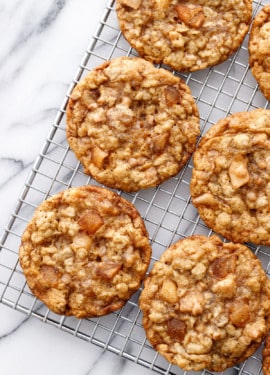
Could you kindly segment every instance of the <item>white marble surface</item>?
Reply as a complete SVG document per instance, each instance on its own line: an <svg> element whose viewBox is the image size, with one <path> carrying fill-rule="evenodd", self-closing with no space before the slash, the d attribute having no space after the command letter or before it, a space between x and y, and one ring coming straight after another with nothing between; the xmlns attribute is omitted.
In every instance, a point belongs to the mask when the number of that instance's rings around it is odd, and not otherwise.
<svg viewBox="0 0 270 375"><path fill-rule="evenodd" d="M0 95L1 121L0 152L0 232L2 233L33 164L48 134L58 109L75 74L78 66L108 2L107 0L0 0L0 33L1 37L0 60ZM0 304L0 375L45 375L63 374L67 375L106 374L150 374L151 371L109 352L104 352L99 348L27 315Z"/></svg>

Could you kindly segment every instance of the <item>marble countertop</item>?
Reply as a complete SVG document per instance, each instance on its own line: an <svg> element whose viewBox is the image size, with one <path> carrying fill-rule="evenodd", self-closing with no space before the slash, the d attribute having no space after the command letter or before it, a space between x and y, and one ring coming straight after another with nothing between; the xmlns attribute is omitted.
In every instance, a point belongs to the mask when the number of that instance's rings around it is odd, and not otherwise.
<svg viewBox="0 0 270 375"><path fill-rule="evenodd" d="M8 1L0 0L0 31L1 35L0 68L1 133L0 142L0 205L1 209L0 222L0 232L2 233L35 160L48 134L59 107L74 76L80 62L108 2L107 0L41 0L16 0ZM13 309L0 304L0 373L3 375L66 374L64 375L111 374L150 374L151 371L109 352L105 352L100 348Z"/></svg>

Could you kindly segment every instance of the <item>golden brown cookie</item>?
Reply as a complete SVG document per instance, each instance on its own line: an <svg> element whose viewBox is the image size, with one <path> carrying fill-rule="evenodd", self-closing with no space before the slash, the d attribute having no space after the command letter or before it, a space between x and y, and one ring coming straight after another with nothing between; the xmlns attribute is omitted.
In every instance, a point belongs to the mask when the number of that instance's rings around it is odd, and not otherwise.
<svg viewBox="0 0 270 375"><path fill-rule="evenodd" d="M270 100L270 4L265 6L261 10L256 16L253 22L250 34L249 45L249 52L250 56L249 61L252 73L257 81L262 92L267 99Z"/></svg>
<svg viewBox="0 0 270 375"><path fill-rule="evenodd" d="M149 265L151 253L147 232L143 221L138 212L132 204L116 194L103 188L92 186L84 186L69 189L58 194L41 203L35 212L22 237L22 241L19 252L20 262L28 284L34 295L42 301L55 313L66 315L73 315L79 318L98 316L104 315L121 308L130 297L139 287Z"/></svg>
<svg viewBox="0 0 270 375"><path fill-rule="evenodd" d="M257 257L245 245L230 243L223 243L218 237L192 236L176 243L167 249L156 263L144 283L144 288L140 297L140 304L143 314L143 324L148 339L155 349L171 363L177 365L183 369L199 371L205 368L211 371L222 371L243 361L255 352L263 340L269 328L268 318L270 310L270 283Z"/></svg>
<svg viewBox="0 0 270 375"><path fill-rule="evenodd" d="M194 71L212 66L223 62L234 52L239 48L248 30L251 22L252 12L252 0L230 0L224 1L198 0L116 0L116 7L119 23L124 36L133 48L144 58L155 63L163 63L178 71Z"/></svg>
<svg viewBox="0 0 270 375"><path fill-rule="evenodd" d="M242 243L249 242L266 245L270 245L270 110L258 109L253 111L236 113L219 121L203 137L194 155L194 165L190 187L192 201L206 225L229 240Z"/></svg>
<svg viewBox="0 0 270 375"><path fill-rule="evenodd" d="M84 167L85 173L89 174L99 182L113 188L121 189L125 191L135 191L155 186L177 174L187 161L196 146L196 141L199 134L199 117L198 110L189 88L183 81L168 71L155 68L151 63L139 58L120 57L104 64L90 72L85 78L80 81L72 93L67 109L67 138L71 148Z"/></svg>
<svg viewBox="0 0 270 375"><path fill-rule="evenodd" d="M265 341L264 346L262 353L262 357L263 373L265 375L269 375L270 373L270 335L268 335Z"/></svg>

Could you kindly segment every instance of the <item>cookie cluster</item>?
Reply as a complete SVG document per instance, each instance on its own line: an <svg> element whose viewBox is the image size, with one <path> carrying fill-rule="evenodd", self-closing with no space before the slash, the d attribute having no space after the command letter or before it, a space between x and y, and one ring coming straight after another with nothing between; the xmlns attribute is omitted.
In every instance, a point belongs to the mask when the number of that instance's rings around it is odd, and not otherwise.
<svg viewBox="0 0 270 375"><path fill-rule="evenodd" d="M211 1L145 0L116 0L116 9L121 30L132 47L139 53L140 58L119 57L98 66L85 76L74 88L67 105L67 139L71 148L87 174L106 187L86 186L68 189L41 203L23 234L19 253L21 265L31 291L55 313L81 318L101 316L120 309L145 280L140 299L140 307L143 313L143 324L148 339L155 349L169 361L185 370L199 370L222 371L246 359L254 353L270 331L270 282L259 260L244 243L249 242L260 245L270 245L270 110L261 109L233 114L215 124L201 139L197 149L196 144L200 135L199 110L188 85L177 75L166 69L154 67L153 63L162 63L175 70L191 72L218 64L227 59L240 46L250 27L252 14L252 0ZM193 154L194 164L190 186L192 202L207 226L231 242L224 242L218 237L191 236L172 245L162 255L145 279L151 256L151 247L144 222L134 205L107 188L133 192L156 186L178 174ZM269 99L270 51L270 5L264 7L254 20L249 38L250 66L264 95ZM263 352L264 372L269 373L269 337Z"/></svg>

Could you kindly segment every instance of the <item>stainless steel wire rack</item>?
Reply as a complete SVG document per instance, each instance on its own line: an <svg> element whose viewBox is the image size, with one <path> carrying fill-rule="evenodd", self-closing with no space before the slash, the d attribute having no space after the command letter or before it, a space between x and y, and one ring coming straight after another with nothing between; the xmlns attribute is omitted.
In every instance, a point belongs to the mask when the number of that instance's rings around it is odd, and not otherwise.
<svg viewBox="0 0 270 375"><path fill-rule="evenodd" d="M65 133L65 108L72 89L85 74L96 66L114 57L135 54L120 32L117 19L114 0L110 0L101 20L71 84L56 117L49 134L18 199L16 207L1 238L0 247L0 300L3 304L55 326L79 338L87 341L162 374L181 374L186 373L179 368L171 365L153 349L147 340L141 322L141 313L138 307L139 290L121 310L103 317L79 320L75 318L56 315L47 308L31 294L18 261L18 251L21 235L36 208L44 199L66 188L88 184L98 184L84 173L81 166L68 146ZM188 84L199 107L202 134L216 122L232 113L260 108L269 108L269 104L258 89L248 65L248 35L237 52L226 61L218 66L189 74L181 74L181 78ZM167 247L179 239L195 234L211 235L211 231L204 225L190 201L189 184L192 168L192 158L177 176L157 187L132 194L117 192L135 205L141 214L148 229L153 250L152 265ZM261 347L256 353L243 363L225 371L226 374L237 374L258 375L261 370ZM266 272L269 276L270 260L270 250L265 247L257 247L250 245L251 248L261 261ZM253 5L254 16L269 0L254 0Z"/></svg>

